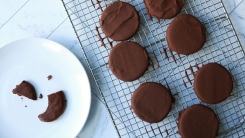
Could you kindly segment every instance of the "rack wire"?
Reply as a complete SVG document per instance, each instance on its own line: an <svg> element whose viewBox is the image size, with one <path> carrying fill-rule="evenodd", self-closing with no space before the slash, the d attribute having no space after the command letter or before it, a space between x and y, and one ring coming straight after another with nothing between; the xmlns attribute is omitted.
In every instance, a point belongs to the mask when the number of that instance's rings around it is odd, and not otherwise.
<svg viewBox="0 0 245 138"><path fill-rule="evenodd" d="M97 86L111 118L114 124L119 137L141 137L145 138L150 137L164 137L177 138L181 136L177 133L178 129L177 124L178 113L182 110L194 104L201 103L213 109L218 116L220 123L218 137L230 137L234 138L241 137L245 137L245 127L244 123L245 117L245 63L243 50L228 16L223 4L221 0L186 0L183 8L180 14L187 13L197 17L205 26L207 30L207 39L203 48L197 52L188 56L182 55L169 51L165 38L166 34L166 29L173 19L157 21L157 19L149 20L143 0L123 0L134 6L140 15L140 25L139 30L135 36L129 41L135 41L142 45L148 52L152 62L145 74L137 80L130 82L124 82L116 78L112 73L108 66L108 56L113 45L119 43L105 37L105 36L100 28L99 19L103 10L109 5L115 1L103 0L62 0L64 6L80 43L81 48ZM131 97L135 89L142 83L151 81L158 82L169 88L176 99L168 116L161 122L152 124L142 121L135 115L131 109ZM193 74L203 65L211 62L216 62L222 64L232 74L234 87L231 96L224 101L218 104L212 105L204 103L197 98L193 89Z"/></svg>

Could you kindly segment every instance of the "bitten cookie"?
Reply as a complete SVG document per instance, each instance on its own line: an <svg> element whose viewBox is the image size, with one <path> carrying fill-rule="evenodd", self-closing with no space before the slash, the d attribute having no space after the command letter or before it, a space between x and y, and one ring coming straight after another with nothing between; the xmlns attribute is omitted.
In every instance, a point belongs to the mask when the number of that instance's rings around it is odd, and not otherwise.
<svg viewBox="0 0 245 138"><path fill-rule="evenodd" d="M39 115L38 117L41 121L46 122L50 122L55 120L60 117L63 113L65 109L66 105L65 95L64 95L63 91L58 91L58 92L48 95L48 106L45 112Z"/></svg>
<svg viewBox="0 0 245 138"><path fill-rule="evenodd" d="M36 91L32 84L24 80L18 85L17 84L15 90L14 88L12 92L15 94L19 95L20 96L24 96L28 98L33 100L37 100Z"/></svg>

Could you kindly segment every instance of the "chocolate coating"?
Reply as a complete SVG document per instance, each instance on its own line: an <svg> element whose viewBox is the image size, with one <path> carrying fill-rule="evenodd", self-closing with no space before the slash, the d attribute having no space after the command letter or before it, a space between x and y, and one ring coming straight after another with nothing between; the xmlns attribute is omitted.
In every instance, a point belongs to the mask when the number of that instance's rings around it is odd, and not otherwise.
<svg viewBox="0 0 245 138"><path fill-rule="evenodd" d="M182 14L174 19L169 26L166 33L166 37L168 45L168 46L171 50L176 52L179 54L184 54L186 55L191 54L196 52L202 48L206 40L206 30L203 24L195 17L191 15L186 14Z"/></svg>
<svg viewBox="0 0 245 138"><path fill-rule="evenodd" d="M182 137L183 138L215 138L217 135L219 127L218 119L217 116L213 110L206 106L199 104L195 105L191 105L193 106L187 108L179 113L178 122L178 128L179 128L178 132Z"/></svg>
<svg viewBox="0 0 245 138"><path fill-rule="evenodd" d="M65 96L63 92L64 91L58 91L58 92L48 95L48 106L45 112L39 115L38 117L41 121L46 122L50 122L55 120L62 115L65 109L66 103Z"/></svg>
<svg viewBox="0 0 245 138"><path fill-rule="evenodd" d="M105 35L110 38L116 41L121 41L126 40L132 37L138 31L139 23L139 16L137 12L133 6L127 3L117 1L119 2L115 2L109 6L104 10L100 19L100 26Z"/></svg>
<svg viewBox="0 0 245 138"><path fill-rule="evenodd" d="M231 92L232 92L233 84L232 78L230 74L222 65L215 63L210 63L203 66L203 67L199 69L194 78L194 90L198 98L205 102L205 103L214 104L218 103L223 101L230 96Z"/></svg>
<svg viewBox="0 0 245 138"><path fill-rule="evenodd" d="M144 0L144 2L146 6L147 12L150 17L153 16L157 18L158 20L161 19L169 19L174 17L178 14L179 14L184 4L184 0Z"/></svg>
<svg viewBox="0 0 245 138"><path fill-rule="evenodd" d="M17 85L15 89L13 89L12 93L13 91L13 93L18 95L20 96L24 96L28 98L33 100L37 100L36 91L32 84L24 80L18 85Z"/></svg>
<svg viewBox="0 0 245 138"><path fill-rule="evenodd" d="M148 68L149 64L149 59L148 55L146 51L142 46L137 43L133 42L121 42L114 46L109 55L109 67L114 75L119 79L125 81L133 81L137 79L143 75Z"/></svg>
<svg viewBox="0 0 245 138"><path fill-rule="evenodd" d="M145 83L140 85L135 91L131 99L131 107L134 111L135 114L141 119L147 122L152 123L156 123L162 121L168 114L171 109L172 104L174 101L172 96L169 90L162 85L158 83L152 82L147 82Z"/></svg>

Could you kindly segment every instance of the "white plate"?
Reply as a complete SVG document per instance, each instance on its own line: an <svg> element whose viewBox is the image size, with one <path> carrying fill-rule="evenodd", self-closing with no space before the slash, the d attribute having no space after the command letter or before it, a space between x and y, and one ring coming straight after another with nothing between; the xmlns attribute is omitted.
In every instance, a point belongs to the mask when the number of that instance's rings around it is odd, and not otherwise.
<svg viewBox="0 0 245 138"><path fill-rule="evenodd" d="M77 58L68 50L59 44L46 39L34 38L30 38L26 39L20 40L8 44L1 48L0 49L0 125L0 137L11 138L49 138L53 137L56 138L65 138L76 137L84 125L86 121L89 112L91 100L91 94L89 81L86 73L83 67ZM52 122L42 122L38 119L38 115L44 112L48 105L48 100L47 95L58 91L63 90L66 96L67 104L65 111L58 119ZM24 97L23 98L17 95L12 93L12 89L23 80L25 80L31 83L35 88L39 97L40 92L43 96L43 99L38 98L38 100L34 101ZM49 74L53 76L51 80L46 79Z"/></svg>

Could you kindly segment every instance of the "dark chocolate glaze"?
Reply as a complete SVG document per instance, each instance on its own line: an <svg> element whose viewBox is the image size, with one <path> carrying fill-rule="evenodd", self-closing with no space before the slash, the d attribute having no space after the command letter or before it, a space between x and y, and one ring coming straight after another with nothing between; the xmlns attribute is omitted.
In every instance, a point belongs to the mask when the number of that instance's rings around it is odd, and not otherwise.
<svg viewBox="0 0 245 138"><path fill-rule="evenodd" d="M135 91L131 99L131 105L134 112L139 118L147 122L152 123L156 123L162 121L168 114L171 108L173 102L173 98L169 90L159 83L151 82L147 82L145 83L140 85Z"/></svg>
<svg viewBox="0 0 245 138"><path fill-rule="evenodd" d="M127 3L117 1L119 2L115 2L106 8L102 14L101 18L100 19L100 25L102 30L107 37L109 37L115 41L121 41L129 39L138 31L139 25L139 16L137 12L133 6Z"/></svg>
<svg viewBox="0 0 245 138"><path fill-rule="evenodd" d="M166 57L169 61L168 53L167 55L167 49L163 47L164 55L165 53L165 59Z"/></svg>
<svg viewBox="0 0 245 138"><path fill-rule="evenodd" d="M147 12L151 19L153 15L155 17L159 20L162 19L169 19L174 17L178 14L179 14L184 4L184 0L144 0L144 2L146 6Z"/></svg>
<svg viewBox="0 0 245 138"><path fill-rule="evenodd" d="M177 53L180 60L182 61L182 59L179 53Z"/></svg>
<svg viewBox="0 0 245 138"><path fill-rule="evenodd" d="M158 129L162 137L163 137L162 133L159 126L158 125Z"/></svg>
<svg viewBox="0 0 245 138"><path fill-rule="evenodd" d="M195 66L198 71L200 69L197 63L196 62Z"/></svg>
<svg viewBox="0 0 245 138"><path fill-rule="evenodd" d="M102 46L104 46L106 48L104 41L104 38L102 38L99 31L97 26L96 25L96 30L100 41Z"/></svg>
<svg viewBox="0 0 245 138"><path fill-rule="evenodd" d="M195 17L191 15L186 14L182 14L174 19L169 26L166 32L166 38L168 45L171 50L176 52L180 54L183 54L188 55L196 52L202 48L206 40L206 30L203 24Z"/></svg>
<svg viewBox="0 0 245 138"><path fill-rule="evenodd" d="M192 66L191 66L187 69L190 70L193 76L195 76L195 74Z"/></svg>
<svg viewBox="0 0 245 138"><path fill-rule="evenodd" d="M160 65L156 55L154 51L153 52L154 58L156 59L158 66L159 69L160 67Z"/></svg>
<svg viewBox="0 0 245 138"><path fill-rule="evenodd" d="M62 115L65 109L66 103L65 96L63 92L64 91L58 91L58 92L48 95L48 106L45 112L39 115L38 117L41 121L46 122L50 122L55 120Z"/></svg>
<svg viewBox="0 0 245 138"><path fill-rule="evenodd" d="M174 62L177 63L176 60L175 56L174 55L172 50L170 48L170 52L172 59L173 57Z"/></svg>
<svg viewBox="0 0 245 138"><path fill-rule="evenodd" d="M152 126L151 125L151 129L155 137L156 137L156 135Z"/></svg>
<svg viewBox="0 0 245 138"><path fill-rule="evenodd" d="M198 98L202 100L202 101L206 103L213 104L219 103L223 101L229 97L232 91L233 85L232 77L225 67L217 63L210 63L201 67L196 74L194 80L194 90Z"/></svg>
<svg viewBox="0 0 245 138"><path fill-rule="evenodd" d="M98 9L102 10L100 11L103 12L103 10L100 4L101 2L98 0L96 0L96 4L98 4Z"/></svg>
<svg viewBox="0 0 245 138"><path fill-rule="evenodd" d="M93 0L90 0L94 8L95 8L95 4L94 4Z"/></svg>
<svg viewBox="0 0 245 138"><path fill-rule="evenodd" d="M110 39L107 38L108 43L109 43L111 48L113 48L112 42L108 40Z"/></svg>
<svg viewBox="0 0 245 138"><path fill-rule="evenodd" d="M146 132L148 133L146 134L149 134L148 130L144 127Z"/></svg>
<svg viewBox="0 0 245 138"><path fill-rule="evenodd" d="M185 87L187 88L186 82L182 79Z"/></svg>
<svg viewBox="0 0 245 138"><path fill-rule="evenodd" d="M32 84L24 80L18 85L17 84L15 90L14 88L12 92L15 94L19 95L20 96L24 96L28 98L33 100L37 100L36 91Z"/></svg>
<svg viewBox="0 0 245 138"><path fill-rule="evenodd" d="M179 98L179 92L175 92L177 93L173 94L173 96L178 96Z"/></svg>
<svg viewBox="0 0 245 138"><path fill-rule="evenodd" d="M196 104L189 107L179 113L178 122L178 132L182 137L183 138L215 138L217 135L219 127L218 120L217 116L213 110L208 107L205 106L200 104Z"/></svg>
<svg viewBox="0 0 245 138"><path fill-rule="evenodd" d="M148 68L149 64L149 57L146 51L142 46L137 43L133 42L121 42L114 46L109 55L109 67L114 75L119 79L125 81L133 81L137 79L143 75Z"/></svg>
<svg viewBox="0 0 245 138"><path fill-rule="evenodd" d="M192 85L192 83L186 70L185 69L185 74L187 78L189 83Z"/></svg>

